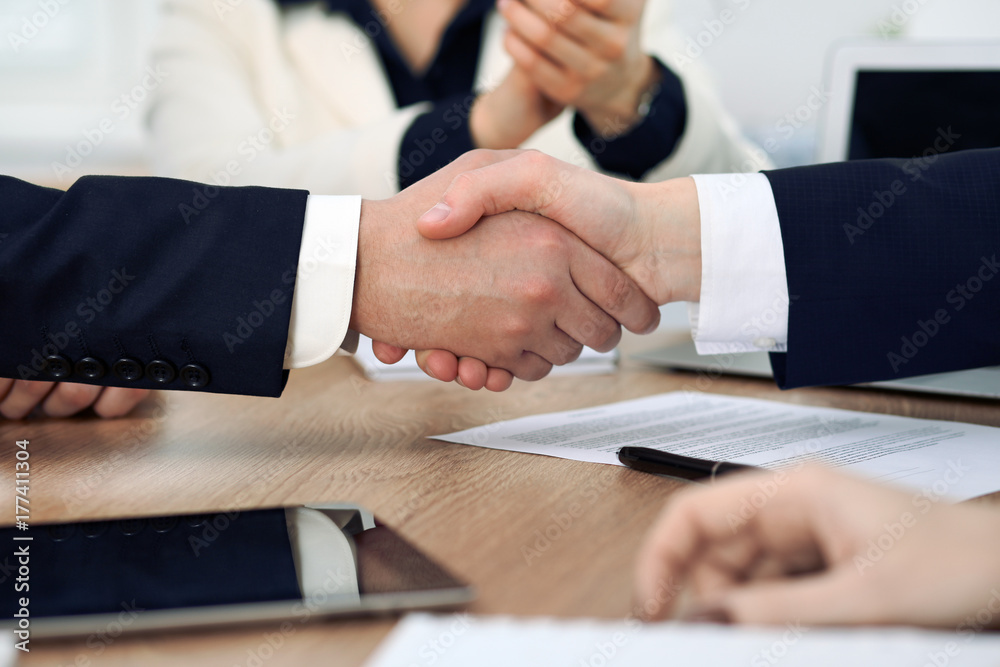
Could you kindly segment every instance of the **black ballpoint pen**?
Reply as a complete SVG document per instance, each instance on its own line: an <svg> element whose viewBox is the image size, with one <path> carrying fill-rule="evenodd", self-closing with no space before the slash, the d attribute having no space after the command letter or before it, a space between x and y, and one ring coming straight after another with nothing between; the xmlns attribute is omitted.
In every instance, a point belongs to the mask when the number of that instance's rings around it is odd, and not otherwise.
<svg viewBox="0 0 1000 667"><path fill-rule="evenodd" d="M712 481L718 476L741 471L762 470L755 466L729 462L715 461L684 456L644 447L626 447L620 448L618 455L619 461L628 467L640 471L696 481Z"/></svg>

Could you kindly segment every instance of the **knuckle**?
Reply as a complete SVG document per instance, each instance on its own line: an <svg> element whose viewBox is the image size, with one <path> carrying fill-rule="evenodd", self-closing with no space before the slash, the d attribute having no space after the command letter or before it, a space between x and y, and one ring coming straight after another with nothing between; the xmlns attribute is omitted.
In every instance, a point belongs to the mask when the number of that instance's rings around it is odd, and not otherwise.
<svg viewBox="0 0 1000 667"><path fill-rule="evenodd" d="M515 315L508 318L504 324L503 329L505 336L508 340L517 341L527 338L533 332L533 326L531 321L525 316ZM505 366L502 362L498 365Z"/></svg>
<svg viewBox="0 0 1000 667"><path fill-rule="evenodd" d="M527 277L522 286L522 297L528 303L534 305L546 305L555 301L558 297L560 291L554 280L548 276L543 274L538 274Z"/></svg>
<svg viewBox="0 0 1000 667"><path fill-rule="evenodd" d="M559 343L557 349L558 354L557 365L563 365L576 360L582 352L583 348L581 344L573 342L574 343Z"/></svg>
<svg viewBox="0 0 1000 667"><path fill-rule="evenodd" d="M475 188L477 180L476 175L472 172L466 171L457 175L452 181L451 188L453 192L461 192Z"/></svg>
<svg viewBox="0 0 1000 667"><path fill-rule="evenodd" d="M614 348L617 344L621 335L621 328L616 321L610 318L599 318L595 321L591 340L594 344L593 347L600 351L607 351Z"/></svg>
<svg viewBox="0 0 1000 667"><path fill-rule="evenodd" d="M537 171L546 171L552 164L553 158L542 152L536 149L530 149L519 155L516 159L523 163L523 167Z"/></svg>
<svg viewBox="0 0 1000 667"><path fill-rule="evenodd" d="M609 276L604 288L602 298L600 305L603 310L608 313L615 313L620 311L633 293L634 287L630 280L623 274L617 271Z"/></svg>
<svg viewBox="0 0 1000 667"><path fill-rule="evenodd" d="M578 10L578 6L571 0L560 0L552 10L553 14L557 16L560 22L564 22L570 19Z"/></svg>

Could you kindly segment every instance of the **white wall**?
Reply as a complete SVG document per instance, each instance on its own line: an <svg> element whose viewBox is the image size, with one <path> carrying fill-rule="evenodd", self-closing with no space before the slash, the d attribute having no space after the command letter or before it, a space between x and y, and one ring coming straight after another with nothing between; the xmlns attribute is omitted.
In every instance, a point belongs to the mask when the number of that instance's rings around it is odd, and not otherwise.
<svg viewBox="0 0 1000 667"><path fill-rule="evenodd" d="M142 129L143 103L153 79L146 77L144 86L145 57L155 18L155 0L3 0L0 18L0 171L48 184L65 185L83 173L105 172L134 173L142 168ZM53 164L66 165L67 172Z"/></svg>

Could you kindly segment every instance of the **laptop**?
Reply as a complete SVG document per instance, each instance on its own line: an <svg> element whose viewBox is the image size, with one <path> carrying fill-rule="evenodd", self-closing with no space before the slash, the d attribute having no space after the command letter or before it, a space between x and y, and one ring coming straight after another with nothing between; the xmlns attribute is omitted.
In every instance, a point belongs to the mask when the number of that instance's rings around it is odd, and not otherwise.
<svg viewBox="0 0 1000 667"><path fill-rule="evenodd" d="M819 134L816 162L922 155L941 131L958 133L949 151L1000 146L1000 42L955 43L866 40L842 42L830 53L825 79L829 97ZM766 352L731 355L697 355L693 341L633 356L638 360L668 368L762 377L772 376ZM867 386L913 391L1000 399L1000 366L879 382Z"/></svg>

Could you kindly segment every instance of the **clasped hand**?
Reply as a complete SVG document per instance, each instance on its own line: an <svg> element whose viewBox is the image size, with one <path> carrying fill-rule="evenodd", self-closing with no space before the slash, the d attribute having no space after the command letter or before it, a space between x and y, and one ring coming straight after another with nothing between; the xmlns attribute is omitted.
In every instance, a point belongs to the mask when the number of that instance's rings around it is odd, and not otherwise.
<svg viewBox="0 0 1000 667"><path fill-rule="evenodd" d="M612 350L620 338L620 324L635 332L648 332L657 326L659 314L656 304L624 272L566 228L539 215L504 207L505 212L474 216L479 223L465 233L437 241L420 235L414 221L441 199L456 178L459 184L477 169L505 164L519 157L519 152L475 151L389 200L363 202L352 325L353 329L392 346L376 345L376 354L385 361L397 361L403 348L448 350L454 368L424 367L431 375L449 381L455 378L459 357L477 360L479 375L463 377L468 386L503 390L513 377L531 380L542 378L553 366L575 360L584 344L598 350Z"/></svg>
<svg viewBox="0 0 1000 667"><path fill-rule="evenodd" d="M579 256L577 268L588 262L602 273L583 277L578 269L570 275L572 285L590 301L570 298L534 303L535 308L558 307L554 331L540 324L521 340L531 340L531 351L549 348L565 334L574 341L601 350L611 347L609 337L600 345L591 344L596 337L583 335L582 322L608 323L593 313L615 318L633 332L646 333L658 324L658 305L677 300L698 301L700 294L701 260L700 222L695 185L689 177L655 184L628 183L576 167L534 151L476 152L466 156L433 178L452 179L433 207L424 210L416 227L423 236L444 245L474 235L490 235L495 246L491 260L528 260L533 271L543 269L566 273L567 268L542 255L531 258L531 238L524 235L526 229L563 239ZM530 375L489 353L488 338L479 338L479 352L472 352L472 341L466 340L460 348L403 344L399 335L373 335L375 356L387 363L396 363L409 348L417 349L417 361L427 374L443 381L457 380L470 389L504 390L515 376L535 380L539 371L575 358L576 354L542 356L547 363L534 363ZM519 211L514 236L503 237L504 230L497 223L509 211ZM518 339L506 339L507 344L518 344ZM531 294L520 294L521 301Z"/></svg>

